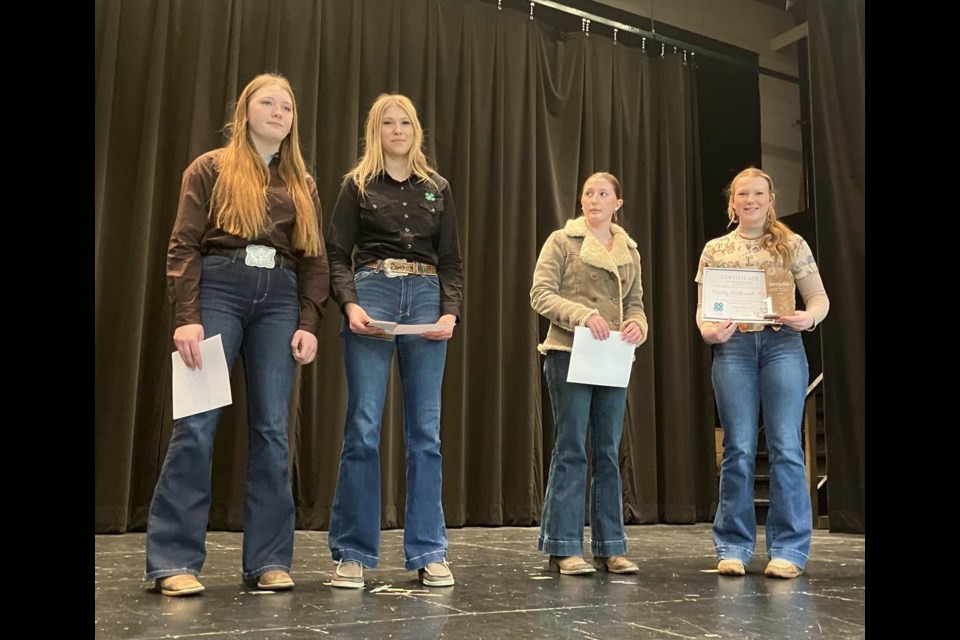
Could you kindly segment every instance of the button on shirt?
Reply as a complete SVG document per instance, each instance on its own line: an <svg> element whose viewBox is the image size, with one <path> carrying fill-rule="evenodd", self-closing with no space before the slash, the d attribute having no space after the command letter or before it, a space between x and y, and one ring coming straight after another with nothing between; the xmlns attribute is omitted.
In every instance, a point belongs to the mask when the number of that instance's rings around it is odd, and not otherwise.
<svg viewBox="0 0 960 640"><path fill-rule="evenodd" d="M326 241L330 265L333 296L341 308L350 302L358 303L353 276L356 267L392 257L436 266L441 287L441 302L440 315L453 314L459 318L462 299L463 277L455 208L448 182L436 173L431 176L435 184L418 180L416 175L401 183L382 171L366 185L364 198L360 198L357 184L349 177L344 181L334 209Z"/></svg>

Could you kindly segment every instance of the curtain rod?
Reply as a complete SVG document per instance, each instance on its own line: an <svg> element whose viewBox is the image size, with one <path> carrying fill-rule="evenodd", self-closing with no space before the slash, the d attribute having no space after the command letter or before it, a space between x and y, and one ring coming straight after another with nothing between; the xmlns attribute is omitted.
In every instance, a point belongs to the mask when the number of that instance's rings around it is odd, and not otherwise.
<svg viewBox="0 0 960 640"><path fill-rule="evenodd" d="M753 70L758 69L760 73L798 84L799 79L788 74L764 68L726 54L676 39L657 34L655 30L655 23L652 31L648 31L614 20L594 14L550 0L536 0L530 2L532 20L533 16L533 9L535 5L541 5L588 20L609 26L615 29L631 33L668 45L674 46L694 53Z"/></svg>

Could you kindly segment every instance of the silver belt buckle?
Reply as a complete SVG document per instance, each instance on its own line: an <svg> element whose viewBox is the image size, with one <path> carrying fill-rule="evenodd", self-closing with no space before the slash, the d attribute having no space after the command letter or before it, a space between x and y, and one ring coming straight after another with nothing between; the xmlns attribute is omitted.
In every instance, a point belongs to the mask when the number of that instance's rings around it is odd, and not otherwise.
<svg viewBox="0 0 960 640"><path fill-rule="evenodd" d="M247 266L271 269L275 267L276 248L251 244L246 247L245 255L245 263Z"/></svg>
<svg viewBox="0 0 960 640"><path fill-rule="evenodd" d="M407 275L405 272L399 271L393 272L393 263L402 262L401 260L391 258L389 259L384 259L381 266L381 271L389 278L399 277Z"/></svg>

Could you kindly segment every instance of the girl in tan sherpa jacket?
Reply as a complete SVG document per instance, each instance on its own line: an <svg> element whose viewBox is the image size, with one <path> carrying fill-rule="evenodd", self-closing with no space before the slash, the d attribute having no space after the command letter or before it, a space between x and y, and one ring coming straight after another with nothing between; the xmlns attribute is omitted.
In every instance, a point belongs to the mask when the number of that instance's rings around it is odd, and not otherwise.
<svg viewBox="0 0 960 640"><path fill-rule="evenodd" d="M549 569L568 575L591 573L595 571L582 557L585 489L587 469L585 440L589 431L592 455L591 510L591 547L595 568L615 573L637 573L637 565L626 559L626 538L624 533L621 482L618 459L627 389L566 382L575 326L587 326L596 340L611 339L611 331L620 333L618 338L639 346L647 339L647 319L643 310L640 259L636 244L614 220L623 204L619 180L609 173L595 173L584 182L581 198L582 216L567 222L563 229L553 232L545 243L538 260L530 294L532 307L551 322L546 339L537 349L546 356L544 366L556 427L556 435L537 548L550 556Z"/></svg>

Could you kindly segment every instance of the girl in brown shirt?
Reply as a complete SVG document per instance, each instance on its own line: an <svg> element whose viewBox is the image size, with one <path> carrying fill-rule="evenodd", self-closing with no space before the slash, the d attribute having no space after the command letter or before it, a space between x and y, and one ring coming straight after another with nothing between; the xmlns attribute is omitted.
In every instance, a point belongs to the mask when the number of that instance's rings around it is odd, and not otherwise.
<svg viewBox="0 0 960 640"><path fill-rule="evenodd" d="M177 323L173 339L183 363L192 369L202 367L199 345L204 338L220 335L229 368L242 351L247 384L247 415L250 432L244 509L243 578L258 589L292 589L291 567L295 513L288 471L287 415L295 365L313 362L317 346L316 332L328 294L329 274L321 231L321 209L315 182L307 173L298 140L296 103L290 83L280 75L264 74L255 77L239 95L227 146L202 154L184 171L178 214L168 248L167 278ZM210 468L214 436L222 409L214 409L177 420L147 519L146 576L164 596L197 594L205 589L197 579L205 558L205 536L210 499Z"/></svg>

